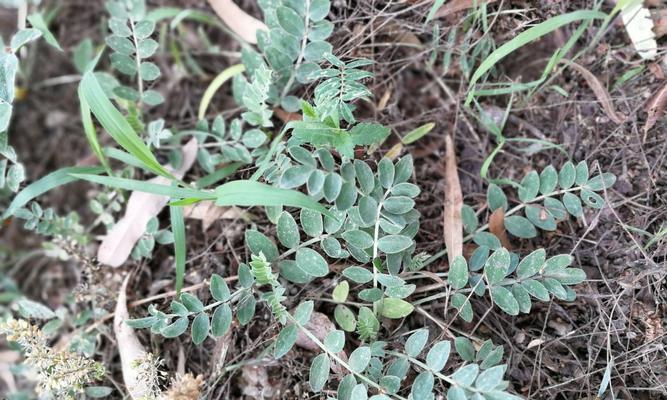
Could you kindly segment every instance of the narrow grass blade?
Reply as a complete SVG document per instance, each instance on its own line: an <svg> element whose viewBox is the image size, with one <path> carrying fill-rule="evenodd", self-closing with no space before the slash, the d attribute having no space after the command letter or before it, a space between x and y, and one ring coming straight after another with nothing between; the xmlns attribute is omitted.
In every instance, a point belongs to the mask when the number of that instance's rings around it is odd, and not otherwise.
<svg viewBox="0 0 667 400"><path fill-rule="evenodd" d="M92 71L85 73L79 87L79 97L85 100L90 109L100 123L113 139L122 147L146 165L147 168L157 174L171 179L175 179L164 167L159 164L155 157L137 134L129 123L106 96L103 90Z"/></svg>
<svg viewBox="0 0 667 400"><path fill-rule="evenodd" d="M199 188L205 188L218 182L230 175L236 172L243 164L241 163L232 163L225 166L197 180L194 184Z"/></svg>
<svg viewBox="0 0 667 400"><path fill-rule="evenodd" d="M116 148L110 147L106 147L103 149L104 155L110 158L120 161L124 164L132 166L143 170L147 172L150 172L142 162L135 157L128 153Z"/></svg>
<svg viewBox="0 0 667 400"><path fill-rule="evenodd" d="M226 81L243 72L245 68L243 64L238 64L227 68L217 75L215 79L211 82L205 91L200 102L198 113L198 117L200 120L205 119L206 111L214 95Z"/></svg>
<svg viewBox="0 0 667 400"><path fill-rule="evenodd" d="M216 188L215 193L217 198L216 205L223 206L289 206L310 209L335 218L328 210L319 203L308 196L298 191L276 188L260 182L248 180L239 180L226 183Z"/></svg>
<svg viewBox="0 0 667 400"><path fill-rule="evenodd" d="M34 13L27 17L28 22L35 28L41 32L46 42L52 46L60 51L63 51L57 40L48 28L48 24L40 13Z"/></svg>
<svg viewBox="0 0 667 400"><path fill-rule="evenodd" d="M589 10L580 10L551 18L539 24L532 27L516 36L515 38L504 44L489 55L480 65L474 73L470 81L468 94L465 105L469 105L474 96L474 87L478 80L486 73L497 63L506 56L532 41L537 39L565 25L575 21L597 19L604 19L607 15L601 12Z"/></svg>
<svg viewBox="0 0 667 400"><path fill-rule="evenodd" d="M104 172L104 168L99 166L87 166L83 167L66 167L53 172L47 175L27 186L17 194L3 214L1 219L5 219L11 216L19 209L35 198L48 191L56 187L70 183L77 179L71 174L86 174L90 176Z"/></svg>
<svg viewBox="0 0 667 400"><path fill-rule="evenodd" d="M96 130L92 118L89 106L84 97L80 97L80 109L83 128L87 140L93 152L106 170L107 174L112 175L112 172L109 166L108 161L105 156L99 143Z"/></svg>
<svg viewBox="0 0 667 400"><path fill-rule="evenodd" d="M172 198L192 198L213 200L217 198L213 193L194 189L171 186L137 180L123 178L86 174L76 173L72 173L71 176L77 179L81 179L111 187L132 191L137 191L155 194L165 196Z"/></svg>
<svg viewBox="0 0 667 400"><path fill-rule="evenodd" d="M186 245L185 229L183 211L181 207L174 206L170 206L170 210L171 226L174 237L174 246L176 278L175 285L177 293L180 293L184 283L185 267Z"/></svg>

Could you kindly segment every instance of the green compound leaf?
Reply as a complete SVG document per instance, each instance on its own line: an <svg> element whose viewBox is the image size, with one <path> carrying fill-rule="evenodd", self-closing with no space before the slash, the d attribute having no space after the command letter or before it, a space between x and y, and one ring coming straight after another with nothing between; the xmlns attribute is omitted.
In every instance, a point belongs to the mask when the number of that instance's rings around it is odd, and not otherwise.
<svg viewBox="0 0 667 400"><path fill-rule="evenodd" d="M330 368L330 360L327 354L324 353L317 356L313 361L310 368L309 377L309 383L312 391L316 392L320 392L324 387L329 378Z"/></svg>
<svg viewBox="0 0 667 400"><path fill-rule="evenodd" d="M502 248L496 251L486 260L484 271L487 279L490 285L496 284L503 280L507 274L510 264L510 255L508 249Z"/></svg>

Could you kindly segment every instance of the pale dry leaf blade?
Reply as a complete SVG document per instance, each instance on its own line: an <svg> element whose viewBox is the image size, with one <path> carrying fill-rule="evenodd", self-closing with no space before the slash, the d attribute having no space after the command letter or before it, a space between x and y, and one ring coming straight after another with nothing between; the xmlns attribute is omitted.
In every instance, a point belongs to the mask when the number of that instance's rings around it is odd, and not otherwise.
<svg viewBox="0 0 667 400"><path fill-rule="evenodd" d="M621 113L616 111L608 91L602 84L594 74L584 67L579 64L565 60L561 63L565 63L580 73L591 89L602 106L605 112L612 121L618 124L622 124L627 117Z"/></svg>
<svg viewBox="0 0 667 400"><path fill-rule="evenodd" d="M97 257L100 263L114 267L122 265L129 257L135 244L144 234L148 221L159 214L169 201L169 197L134 191L129 198L124 215L112 228L107 234L98 249ZM193 138L183 146L183 158L179 168L172 170L168 168L176 178L181 179L187 170L191 168L195 160L198 146L197 140ZM146 182L167 185L171 182L166 178L159 176Z"/></svg>
<svg viewBox="0 0 667 400"><path fill-rule="evenodd" d="M500 241L503 247L509 249L510 247L510 242L506 230L504 226L504 210L501 206L493 212L489 218L489 232L495 235Z"/></svg>
<svg viewBox="0 0 667 400"><path fill-rule="evenodd" d="M146 353L145 349L139 340L133 328L126 324L126 321L130 319L127 307L127 302L126 291L130 276L129 273L124 280L119 291L115 310L113 326L121 362L123 380L131 398L137 400L143 398L149 394L148 390L151 386L151 382L146 382L142 380L138 369L135 367L136 361L144 357Z"/></svg>
<svg viewBox="0 0 667 400"><path fill-rule="evenodd" d="M664 114L664 112L667 107L667 82L662 87L648 102L646 106L647 118L646 122L644 126L644 131L646 132L652 128L658 121L660 117Z"/></svg>
<svg viewBox="0 0 667 400"><path fill-rule="evenodd" d="M450 265L458 255L462 255L463 241L463 226L461 212L463 201L462 193L458 175L455 151L453 141L450 135L445 135L445 142L446 149L445 162L445 178L446 184L444 204L444 217L443 224L445 244Z"/></svg>
<svg viewBox="0 0 667 400"><path fill-rule="evenodd" d="M635 49L640 57L646 60L653 60L657 55L658 51L658 47L654 30L654 23L649 10L645 7L643 7L641 2L629 5L621 10L621 16L627 32L632 42Z"/></svg>
<svg viewBox="0 0 667 400"><path fill-rule="evenodd" d="M226 25L243 40L251 44L257 44L256 33L259 30L269 31L267 26L262 22L246 13L231 0L208 0L209 4Z"/></svg>

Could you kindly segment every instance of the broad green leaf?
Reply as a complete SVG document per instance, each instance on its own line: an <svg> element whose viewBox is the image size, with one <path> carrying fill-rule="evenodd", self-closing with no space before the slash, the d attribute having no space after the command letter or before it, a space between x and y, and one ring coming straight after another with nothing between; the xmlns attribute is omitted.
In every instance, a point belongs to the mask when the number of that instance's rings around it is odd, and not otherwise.
<svg viewBox="0 0 667 400"><path fill-rule="evenodd" d="M67 184L77 179L71 174L98 174L104 172L103 167L68 167L57 170L43 177L27 186L16 195L1 217L5 219L13 215L18 210L40 195L56 187Z"/></svg>
<svg viewBox="0 0 667 400"><path fill-rule="evenodd" d="M22 298L15 303L18 308L18 312L22 317L27 319L30 318L45 320L51 319L56 317L56 315L51 309L44 305L40 303L30 300L26 298Z"/></svg>
<svg viewBox="0 0 667 400"><path fill-rule="evenodd" d="M517 301L509 290L502 286L495 286L491 288L491 293L494 303L500 307L503 311L510 315L518 315L519 311L519 305Z"/></svg>
<svg viewBox="0 0 667 400"><path fill-rule="evenodd" d="M355 125L350 132L352 141L355 145L364 146L380 143L386 139L390 132L390 129L379 124L371 123L360 123Z"/></svg>
<svg viewBox="0 0 667 400"><path fill-rule="evenodd" d="M79 86L79 97L84 98L90 109L100 123L113 139L122 147L131 154L140 160L152 171L159 175L166 177L170 179L174 179L172 175L162 166L158 162L155 157L137 134L129 123L108 99L93 72L90 71L85 73Z"/></svg>
<svg viewBox="0 0 667 400"><path fill-rule="evenodd" d="M322 234L323 230L323 223L322 214L319 212L304 208L300 212L300 219L301 227L306 234L311 237L318 237Z"/></svg>
<svg viewBox="0 0 667 400"><path fill-rule="evenodd" d="M584 203L590 207L598 209L602 208L604 205L604 200L601 196L594 192L590 190L586 189L582 189L580 193L581 198Z"/></svg>
<svg viewBox="0 0 667 400"><path fill-rule="evenodd" d="M309 248L299 248L296 253L296 259L297 267L312 276L319 277L325 277L329 272L328 262L318 253L316 251Z"/></svg>
<svg viewBox="0 0 667 400"><path fill-rule="evenodd" d="M529 279L521 283L521 285L529 294L538 299L542 301L549 301L549 293L543 284L536 280L532 279Z"/></svg>
<svg viewBox="0 0 667 400"><path fill-rule="evenodd" d="M276 340L275 344L274 353L274 357L277 359L281 358L284 355L292 348L296 341L298 333L298 327L295 325L288 325L281 330Z"/></svg>
<svg viewBox="0 0 667 400"><path fill-rule="evenodd" d="M332 297L335 302L337 303L341 303L346 302L349 291L349 284L347 281L343 281L338 284L337 284L332 293Z"/></svg>
<svg viewBox="0 0 667 400"><path fill-rule="evenodd" d="M466 337L461 336L455 338L455 348L460 357L465 361L472 362L475 357L475 349L470 339Z"/></svg>
<svg viewBox="0 0 667 400"><path fill-rule="evenodd" d="M568 296L567 292L563 286L558 280L551 278L546 278L543 282L545 288L557 298L562 300L566 300Z"/></svg>
<svg viewBox="0 0 667 400"><path fill-rule="evenodd" d="M187 329L189 322L188 318L184 317L177 318L177 320L160 331L160 334L166 338L174 338L179 336L184 333Z"/></svg>
<svg viewBox="0 0 667 400"><path fill-rule="evenodd" d="M366 249L372 247L374 242L371 235L364 231L356 229L358 230L352 230L346 231L342 234L342 238L348 243L358 248L362 249Z"/></svg>
<svg viewBox="0 0 667 400"><path fill-rule="evenodd" d="M491 183L487 190L487 200L489 208L492 212L499 208L507 209L508 205L507 197L501 188L495 184Z"/></svg>
<svg viewBox="0 0 667 400"><path fill-rule="evenodd" d="M356 283L363 284L369 282L373 279L373 273L365 268L356 266L352 266L343 270L343 275Z"/></svg>
<svg viewBox="0 0 667 400"><path fill-rule="evenodd" d="M93 398L100 398L105 397L109 395L114 391L111 387L101 386L89 386L84 389L84 391L86 396Z"/></svg>
<svg viewBox="0 0 667 400"><path fill-rule="evenodd" d="M434 378L433 374L429 371L423 371L416 377L412 385L411 391L411 395L413 400L430 400L432 397L432 392L434 384Z"/></svg>
<svg viewBox="0 0 667 400"><path fill-rule="evenodd" d="M204 312L202 312L197 315L193 321L191 329L192 338L193 344L198 345L204 341L208 335L209 329L210 328L208 315Z"/></svg>
<svg viewBox="0 0 667 400"><path fill-rule="evenodd" d="M11 39L10 44L11 51L15 53L24 45L41 37L42 33L37 29L29 28L18 30Z"/></svg>
<svg viewBox="0 0 667 400"><path fill-rule="evenodd" d="M565 207L561 201L552 197L549 197L544 200L544 206L549 213L557 220L564 220L568 217L567 211Z"/></svg>
<svg viewBox="0 0 667 400"><path fill-rule="evenodd" d="M586 280L586 273L582 269L574 268L565 268L565 269L549 274L544 274L557 280L564 285L575 285L580 283Z"/></svg>
<svg viewBox="0 0 667 400"><path fill-rule="evenodd" d="M495 251L486 261L484 271L487 279L490 285L496 284L503 280L507 274L510 263L510 255L507 249L503 248Z"/></svg>
<svg viewBox="0 0 667 400"><path fill-rule="evenodd" d="M537 195L539 191L540 185L540 179L538 173L535 171L531 171L522 179L518 193L519 199L523 202L527 202L534 199Z"/></svg>
<svg viewBox="0 0 667 400"><path fill-rule="evenodd" d="M611 173L603 173L600 175L598 175L588 180L584 186L588 189L594 191L600 191L604 189L608 189L612 187L616 181L616 177Z"/></svg>
<svg viewBox="0 0 667 400"><path fill-rule="evenodd" d="M231 326L232 320L232 313L231 309L228 304L223 304L218 306L213 314L211 322L211 332L214 337L220 337L226 334Z"/></svg>
<svg viewBox="0 0 667 400"><path fill-rule="evenodd" d="M284 30L289 33L299 38L304 35L304 22L302 18L292 9L288 7L284 6L279 6L276 10L277 21Z"/></svg>
<svg viewBox="0 0 667 400"><path fill-rule="evenodd" d="M313 360L310 368L309 379L309 383L312 391L316 392L320 392L324 387L329 378L330 366L330 361L329 356L325 353L319 355Z"/></svg>
<svg viewBox="0 0 667 400"><path fill-rule="evenodd" d="M219 275L214 273L211 277L210 286L210 290L211 294L215 300L220 301L226 301L230 298L231 294L229 288L224 279Z"/></svg>
<svg viewBox="0 0 667 400"><path fill-rule="evenodd" d="M575 168L576 175L575 182L576 185L583 185L588 181L589 177L589 172L588 165L586 161L580 161Z"/></svg>
<svg viewBox="0 0 667 400"><path fill-rule="evenodd" d="M371 352L370 348L366 346L361 346L363 347L359 347L352 352L349 357L348 363L352 371L359 373L361 373L365 370L369 363L371 359Z"/></svg>
<svg viewBox="0 0 667 400"><path fill-rule="evenodd" d="M574 184L576 177L576 170L574 164L568 160L561 168L559 175L559 185L564 189L569 189Z"/></svg>
<svg viewBox="0 0 667 400"><path fill-rule="evenodd" d="M316 22L324 20L328 14L330 9L331 4L330 0L311 0L310 5L309 16L312 21Z"/></svg>
<svg viewBox="0 0 667 400"><path fill-rule="evenodd" d="M404 214L413 209L415 202L410 198L406 196L392 196L383 201L383 207L389 212L393 214Z"/></svg>
<svg viewBox="0 0 667 400"><path fill-rule="evenodd" d="M448 282L452 287L454 289L460 289L464 287L468 281L468 267L466 261L464 257L459 254L453 261L450 266L448 278Z"/></svg>
<svg viewBox="0 0 667 400"><path fill-rule="evenodd" d="M312 314L314 307L314 301L304 301L298 305L294 313L294 318L299 324L304 325L308 323Z"/></svg>
<svg viewBox="0 0 667 400"><path fill-rule="evenodd" d="M452 297L452 306L456 308L459 312L459 316L466 322L471 322L473 317L473 311L470 302L467 298L467 296L461 293L455 293Z"/></svg>
<svg viewBox="0 0 667 400"><path fill-rule="evenodd" d="M378 165L378 174L381 185L386 189L390 188L394 182L395 172L395 168L392 162L387 158L382 158Z"/></svg>
<svg viewBox="0 0 667 400"><path fill-rule="evenodd" d="M542 194L547 194L553 192L558 184L558 174L555 168L552 165L548 165L540 174L540 183L539 192Z"/></svg>
<svg viewBox="0 0 667 400"><path fill-rule="evenodd" d="M550 231L556 230L557 226L555 219L552 215L548 213L546 209L540 206L530 204L526 206L525 211L526 216L531 223L539 228L543 230Z"/></svg>
<svg viewBox="0 0 667 400"><path fill-rule="evenodd" d="M491 390L500 384L506 369L506 365L501 365L486 370L481 373L476 379L475 384L476 389L483 391L487 391Z"/></svg>
<svg viewBox="0 0 667 400"><path fill-rule="evenodd" d="M520 261L517 267L516 271L517 275L520 279L524 279L528 278L537 274L544 265L546 258L546 253L545 249L541 248L532 252L527 256Z"/></svg>
<svg viewBox="0 0 667 400"><path fill-rule="evenodd" d="M477 216L473 208L469 206L464 204L461 209L462 220L465 232L469 234L475 232L479 224Z"/></svg>
<svg viewBox="0 0 667 400"><path fill-rule="evenodd" d="M395 165L395 171L394 184L402 183L408 181L412 176L414 168L413 165L413 157L409 154L402 157Z"/></svg>
<svg viewBox="0 0 667 400"><path fill-rule="evenodd" d="M331 331L325 338L324 343L325 347L330 351L334 353L337 353L343 350L345 343L345 333L340 330Z"/></svg>
<svg viewBox="0 0 667 400"><path fill-rule="evenodd" d="M504 225L508 232L517 237L522 238L532 238L537 236L537 231L531 221L524 217L516 215L505 217L504 221Z"/></svg>
<svg viewBox="0 0 667 400"><path fill-rule="evenodd" d="M203 311L204 306L199 298L187 292L183 292L180 296L180 300L182 304L184 304L189 311L196 313Z"/></svg>
<svg viewBox="0 0 667 400"><path fill-rule="evenodd" d="M393 319L397 319L405 317L413 311L414 307L413 305L401 299L395 298L385 298L382 303L382 309L381 314L385 317Z"/></svg>
<svg viewBox="0 0 667 400"><path fill-rule="evenodd" d="M370 194L373 190L375 186L374 174L372 170L369 165L365 162L360 160L354 160L355 174L360 188L362 192L366 195Z"/></svg>
<svg viewBox="0 0 667 400"><path fill-rule="evenodd" d="M274 242L261 232L253 229L247 229L245 233L245 241L252 254L256 255L263 254L270 263L279 257L279 252L277 247Z"/></svg>
<svg viewBox="0 0 667 400"><path fill-rule="evenodd" d="M493 234L488 232L477 232L473 237L473 241L480 246L486 246L487 248L495 250L501 248L501 243L499 239Z"/></svg>
<svg viewBox="0 0 667 400"><path fill-rule="evenodd" d="M531 303L530 296L526 289L522 286L518 284L514 284L512 287L512 293L517 302L519 306L520 311L524 313L529 313L531 308Z"/></svg>
<svg viewBox="0 0 667 400"><path fill-rule="evenodd" d="M451 349L451 343L445 340L437 342L435 345L434 344L427 354L426 359L426 364L432 371L436 372L440 372L444 367L449 357Z"/></svg>
<svg viewBox="0 0 667 400"><path fill-rule="evenodd" d="M276 228L277 236L279 240L282 245L288 248L294 248L298 246L300 241L299 228L291 214L285 211L279 216L278 223Z"/></svg>
<svg viewBox="0 0 667 400"><path fill-rule="evenodd" d="M570 192L568 192L563 195L563 204L569 213L575 217L579 217L583 216L583 210L581 201L578 196Z"/></svg>
<svg viewBox="0 0 667 400"><path fill-rule="evenodd" d="M348 332L352 332L355 330L357 322L353 312L345 305L340 304L335 307L334 312L334 318L340 327L344 330Z"/></svg>
<svg viewBox="0 0 667 400"><path fill-rule="evenodd" d="M572 255L566 254L562 254L551 257L545 262L543 270L544 274L550 274L558 272L562 270L571 265L574 259Z"/></svg>
<svg viewBox="0 0 667 400"><path fill-rule="evenodd" d="M406 236L398 235L388 235L379 239L377 243L379 250L387 254L392 254L399 253L409 248L413 243L412 239Z"/></svg>
<svg viewBox="0 0 667 400"><path fill-rule="evenodd" d="M460 368L454 373L449 377L462 386L469 386L473 383L479 372L479 366L476 364L470 364Z"/></svg>
<svg viewBox="0 0 667 400"><path fill-rule="evenodd" d="M429 329L419 329L409 336L405 344L405 352L408 356L412 357L416 357L420 354L424 347L428 339L429 333Z"/></svg>
<svg viewBox="0 0 667 400"><path fill-rule="evenodd" d="M350 399L348 400L367 400L368 398L367 389L365 385L363 384L359 384L355 385L350 394Z"/></svg>

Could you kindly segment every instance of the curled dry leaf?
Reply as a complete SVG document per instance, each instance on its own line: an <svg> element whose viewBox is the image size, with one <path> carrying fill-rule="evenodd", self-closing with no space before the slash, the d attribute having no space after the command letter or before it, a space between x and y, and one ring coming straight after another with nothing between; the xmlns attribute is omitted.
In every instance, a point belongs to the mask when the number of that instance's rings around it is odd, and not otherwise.
<svg viewBox="0 0 667 400"><path fill-rule="evenodd" d="M667 106L667 81L662 87L647 103L645 109L647 113L647 119L644 128L645 132L649 130L656 124L659 119L664 113Z"/></svg>
<svg viewBox="0 0 667 400"><path fill-rule="evenodd" d="M581 74L594 93L596 97L601 104L605 112L612 121L618 124L622 124L625 120L626 116L616 111L610 96L606 88L601 83L594 74L584 67L574 62L569 62L565 60L560 62L567 64Z"/></svg>
<svg viewBox="0 0 667 400"><path fill-rule="evenodd" d="M439 18L446 17L460 11L463 11L472 8L476 4L480 4L480 2L475 0L452 0L441 6L435 14L435 18ZM490 4L495 2L498 0L487 0L485 4Z"/></svg>
<svg viewBox="0 0 667 400"><path fill-rule="evenodd" d="M455 151L453 141L450 135L445 135L445 142L446 149L445 162L445 177L446 183L444 205L444 217L443 224L445 245L450 266L457 255L462 255L463 243L463 227L461 214L461 210L463 203L461 188L458 175Z"/></svg>
<svg viewBox="0 0 667 400"><path fill-rule="evenodd" d="M246 13L231 0L207 0L215 12L230 29L246 42L253 44L257 44L256 33L257 30L261 30L268 31L267 26L262 22Z"/></svg>
<svg viewBox="0 0 667 400"><path fill-rule="evenodd" d="M184 218L196 219L202 221L202 232L206 232L211 225L216 221L222 219L234 219L243 218L245 212L241 209L237 207L222 207L216 206L214 201L203 201L184 207Z"/></svg>
<svg viewBox="0 0 667 400"><path fill-rule="evenodd" d="M133 192L129 198L124 216L118 221L108 233L98 249L97 257L100 263L115 267L122 265L129 257L134 246L144 233L148 222L152 217L157 216L169 201L169 197L141 192ZM173 175L179 179L189 170L195 161L198 147L197 140L193 138L183 146L183 155L181 167L177 169L168 168ZM170 184L165 177L154 177L147 182L159 184Z"/></svg>
<svg viewBox="0 0 667 400"><path fill-rule="evenodd" d="M144 347L139 341L133 329L124 322L130 318L127 308L126 291L130 276L129 273L122 284L118 295L113 326L121 362L122 374L125 385L132 399L138 400L149 394L148 390L151 386L151 382L145 382L135 365L136 361L142 359L146 353Z"/></svg>
<svg viewBox="0 0 667 400"><path fill-rule="evenodd" d="M502 207L495 210L491 215L489 219L489 231L497 237L505 248L510 249L510 242L508 238L506 230L504 226L504 211Z"/></svg>
<svg viewBox="0 0 667 400"><path fill-rule="evenodd" d="M643 7L642 2L636 2L625 7L621 11L621 17L635 49L641 58L650 60L656 58L658 49L654 31L654 24L649 10L645 7Z"/></svg>

